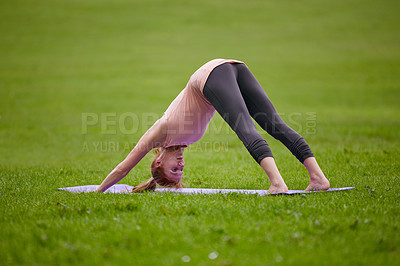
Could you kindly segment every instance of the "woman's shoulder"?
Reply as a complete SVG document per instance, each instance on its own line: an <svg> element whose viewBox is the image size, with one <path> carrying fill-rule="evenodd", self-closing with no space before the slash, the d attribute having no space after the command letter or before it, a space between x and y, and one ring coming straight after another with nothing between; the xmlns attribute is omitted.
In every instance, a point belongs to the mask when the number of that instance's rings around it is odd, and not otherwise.
<svg viewBox="0 0 400 266"><path fill-rule="evenodd" d="M163 116L154 123L145 133L142 137L139 142L141 142L141 146L147 147L146 148L146 149L151 150L151 149L163 146L163 144L166 138L167 126L167 122L165 116Z"/></svg>
<svg viewBox="0 0 400 266"><path fill-rule="evenodd" d="M168 126L167 127L168 123L167 118L168 120L168 118L166 114L165 114L155 122L153 126L154 127L154 131L163 136L166 134Z"/></svg>

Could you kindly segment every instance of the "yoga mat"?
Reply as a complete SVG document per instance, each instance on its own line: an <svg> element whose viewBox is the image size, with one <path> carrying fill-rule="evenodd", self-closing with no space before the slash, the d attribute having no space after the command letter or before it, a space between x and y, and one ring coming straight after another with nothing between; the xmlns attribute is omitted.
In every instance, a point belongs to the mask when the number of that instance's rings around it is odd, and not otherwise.
<svg viewBox="0 0 400 266"><path fill-rule="evenodd" d="M231 193L254 194L257 194L261 196L266 195L275 195L284 194L288 195L297 194L303 194L320 192L324 192L341 191L355 189L355 187L343 187L341 188L331 188L326 191L313 191L307 192L303 190L290 190L287 192L271 194L268 194L268 190L255 190L233 189L216 189L194 188L183 188L179 189L173 188L158 188L154 191L159 192L169 192L185 194L216 194L220 193L224 194ZM85 185L87 186L82 186L59 188L59 190L69 191L73 193L90 192L95 191L98 185ZM116 184L104 192L107 193L111 193L128 194L132 192L128 191L135 187L129 185L121 184Z"/></svg>

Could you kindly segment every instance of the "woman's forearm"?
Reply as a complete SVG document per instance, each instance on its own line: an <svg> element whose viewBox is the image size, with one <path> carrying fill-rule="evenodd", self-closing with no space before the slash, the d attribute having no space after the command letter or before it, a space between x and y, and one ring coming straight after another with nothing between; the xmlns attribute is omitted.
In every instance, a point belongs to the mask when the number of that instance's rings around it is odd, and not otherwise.
<svg viewBox="0 0 400 266"><path fill-rule="evenodd" d="M96 192L102 192L106 191L109 187L113 186L114 184L118 182L122 179L127 175L127 172L122 170L121 170L120 166L117 166L104 180L100 186L96 189Z"/></svg>

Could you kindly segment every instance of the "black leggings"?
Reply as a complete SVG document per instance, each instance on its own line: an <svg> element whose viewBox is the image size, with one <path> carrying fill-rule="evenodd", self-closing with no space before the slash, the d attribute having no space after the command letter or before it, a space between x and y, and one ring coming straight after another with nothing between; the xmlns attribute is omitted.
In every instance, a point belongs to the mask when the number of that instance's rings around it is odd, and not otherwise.
<svg viewBox="0 0 400 266"><path fill-rule="evenodd" d="M252 156L259 164L264 157L273 157L271 150L266 142L257 131L251 117L266 131L272 136L284 144L302 164L306 158L314 156L309 147L309 146L301 136L287 125L280 117L263 89L251 72L245 64L237 64L225 63L213 69L204 87L203 93L206 98L234 131Z"/></svg>

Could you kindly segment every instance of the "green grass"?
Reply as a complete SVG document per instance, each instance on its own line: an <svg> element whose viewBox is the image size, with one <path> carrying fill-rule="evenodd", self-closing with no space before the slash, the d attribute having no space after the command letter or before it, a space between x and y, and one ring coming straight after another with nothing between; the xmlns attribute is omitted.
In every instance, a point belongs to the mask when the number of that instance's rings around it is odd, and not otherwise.
<svg viewBox="0 0 400 266"><path fill-rule="evenodd" d="M244 1L163 1L37 0L0 1L0 265L29 264L39 265L56 264L110 265L123 264L148 265L180 265L189 255L191 265L394 265L400 263L399 213L400 91L400 5L398 1ZM285 121L306 138L333 187L355 186L356 190L337 193L320 193L304 196L279 196L142 194L138 195L74 194L57 191L58 187L100 183L115 165L119 163L147 129L165 110L200 65L213 58L233 58L245 61L261 83ZM204 138L185 152L185 183L192 187L266 189L270 186L267 178L231 130L216 116ZM273 151L279 168L290 189L301 189L307 186L307 172L281 144L264 134ZM121 183L134 185L149 179L149 155ZM86 128L81 119L87 114L98 116L99 122ZM214 251L219 255L213 260L208 257ZM118 121L128 114L124 124Z"/></svg>

